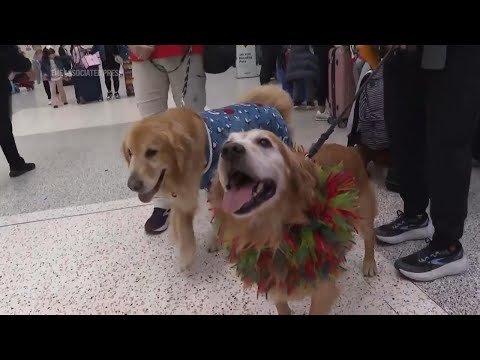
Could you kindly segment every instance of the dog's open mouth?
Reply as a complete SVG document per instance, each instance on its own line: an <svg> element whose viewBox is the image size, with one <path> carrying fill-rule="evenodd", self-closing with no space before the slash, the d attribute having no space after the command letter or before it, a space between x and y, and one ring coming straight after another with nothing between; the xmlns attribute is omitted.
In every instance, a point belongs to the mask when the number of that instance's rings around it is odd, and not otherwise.
<svg viewBox="0 0 480 360"><path fill-rule="evenodd" d="M226 191L224 195L222 206L224 211L229 213L233 213L237 215L242 215L247 214L257 208L275 195L277 186L274 180L268 179L258 180L240 171L234 171L229 177Z"/></svg>
<svg viewBox="0 0 480 360"><path fill-rule="evenodd" d="M146 203L150 202L155 195L159 190L162 183L165 175L166 169L163 169L156 184L152 190L148 192L144 193L139 193L138 196L140 201L144 203Z"/></svg>

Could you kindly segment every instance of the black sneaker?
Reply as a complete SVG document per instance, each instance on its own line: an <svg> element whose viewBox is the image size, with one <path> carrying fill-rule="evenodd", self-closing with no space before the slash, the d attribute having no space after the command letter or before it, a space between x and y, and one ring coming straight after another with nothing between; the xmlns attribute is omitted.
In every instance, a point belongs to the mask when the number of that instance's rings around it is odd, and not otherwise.
<svg viewBox="0 0 480 360"><path fill-rule="evenodd" d="M301 107L303 103L302 101L294 101L294 109L297 109Z"/></svg>
<svg viewBox="0 0 480 360"><path fill-rule="evenodd" d="M16 169L12 168L10 170L9 176L13 178L13 177L17 177L22 175L30 171L34 170L36 166L35 165L34 163L26 163L21 167Z"/></svg>
<svg viewBox="0 0 480 360"><path fill-rule="evenodd" d="M111 100L113 96L114 95L110 92L108 92L107 97L106 99L109 100Z"/></svg>
<svg viewBox="0 0 480 360"><path fill-rule="evenodd" d="M115 98L116 99L120 99L120 96L118 92L116 92L114 96Z"/></svg>
<svg viewBox="0 0 480 360"><path fill-rule="evenodd" d="M169 221L170 209L155 208L150 218L146 222L144 227L147 234L159 234L163 232L168 229Z"/></svg>
<svg viewBox="0 0 480 360"><path fill-rule="evenodd" d="M398 218L390 223L381 226L375 229L377 238L381 241L390 244L398 244L405 241L414 240L419 240L433 237L434 228L427 214L425 213L412 218L407 218L402 211L397 211Z"/></svg>
<svg viewBox="0 0 480 360"><path fill-rule="evenodd" d="M463 247L459 244L448 249L440 250L433 247L431 243L427 247L408 256L399 259L395 262L394 266L401 274L410 279L416 281L432 281L446 276L457 275L462 273L467 270L468 266L467 258L464 254Z"/></svg>

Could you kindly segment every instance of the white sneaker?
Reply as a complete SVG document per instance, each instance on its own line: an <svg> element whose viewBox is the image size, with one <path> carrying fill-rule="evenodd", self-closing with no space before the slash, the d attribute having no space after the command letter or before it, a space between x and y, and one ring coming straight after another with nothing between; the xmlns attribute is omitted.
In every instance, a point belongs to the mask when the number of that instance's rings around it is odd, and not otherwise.
<svg viewBox="0 0 480 360"><path fill-rule="evenodd" d="M48 105L51 105L53 103L50 101L48 101Z"/></svg>
<svg viewBox="0 0 480 360"><path fill-rule="evenodd" d="M327 120L330 116L329 112L326 110L323 112L319 111L318 110L315 117L317 121L323 121Z"/></svg>

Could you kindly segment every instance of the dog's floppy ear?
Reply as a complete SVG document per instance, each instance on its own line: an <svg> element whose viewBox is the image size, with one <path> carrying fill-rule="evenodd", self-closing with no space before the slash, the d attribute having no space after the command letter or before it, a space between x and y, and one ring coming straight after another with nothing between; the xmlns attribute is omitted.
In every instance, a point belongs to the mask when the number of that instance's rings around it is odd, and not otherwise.
<svg viewBox="0 0 480 360"><path fill-rule="evenodd" d="M125 159L128 164L130 163L130 156L129 151L126 145L126 137L122 142L121 150Z"/></svg>
<svg viewBox="0 0 480 360"><path fill-rule="evenodd" d="M186 165L191 159L192 148L193 140L184 127L180 122L173 122L170 127L170 131L162 133L167 137L174 152L175 157L177 165L179 171L183 171Z"/></svg>
<svg viewBox="0 0 480 360"><path fill-rule="evenodd" d="M314 192L317 185L317 180L315 166L313 162L304 158L304 157L293 150L284 145L282 151L289 172L288 177L290 184L288 185L295 194L299 201L306 201L307 203L313 200Z"/></svg>
<svg viewBox="0 0 480 360"><path fill-rule="evenodd" d="M213 208L221 208L221 205L223 200L224 194L224 190L220 182L218 172L217 170L214 175L211 186L209 190L208 198Z"/></svg>

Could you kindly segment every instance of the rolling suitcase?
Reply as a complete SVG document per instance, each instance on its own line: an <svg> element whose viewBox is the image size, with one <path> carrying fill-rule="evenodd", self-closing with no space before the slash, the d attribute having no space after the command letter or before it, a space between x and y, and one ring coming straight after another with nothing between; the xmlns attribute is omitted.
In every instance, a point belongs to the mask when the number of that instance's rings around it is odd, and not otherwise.
<svg viewBox="0 0 480 360"><path fill-rule="evenodd" d="M73 77L74 81L74 87L77 103L82 104L95 101L103 101L103 95L100 78L98 70L98 66L92 66L87 69L80 70L80 74Z"/></svg>
<svg viewBox="0 0 480 360"><path fill-rule="evenodd" d="M331 48L328 55L329 59L328 65L329 97L330 110L333 118L337 119L351 102L355 94L355 87L353 75L353 64L350 51L348 47L342 46ZM339 124L339 127L346 127L350 108L345 113Z"/></svg>

